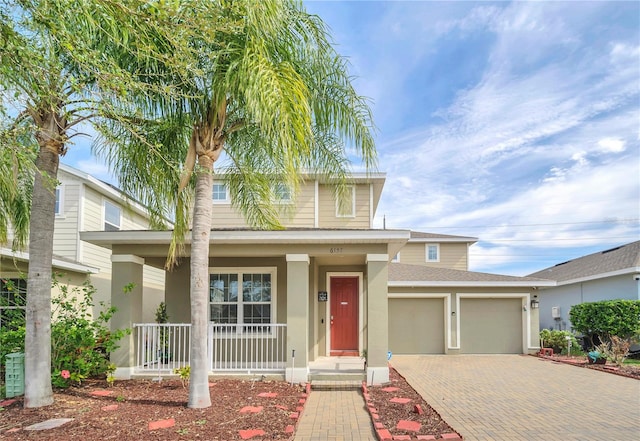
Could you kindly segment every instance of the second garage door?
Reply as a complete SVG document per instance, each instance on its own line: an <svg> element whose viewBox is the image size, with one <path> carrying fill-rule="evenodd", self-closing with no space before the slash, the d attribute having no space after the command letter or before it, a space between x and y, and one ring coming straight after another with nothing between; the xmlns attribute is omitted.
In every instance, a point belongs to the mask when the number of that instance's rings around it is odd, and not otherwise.
<svg viewBox="0 0 640 441"><path fill-rule="evenodd" d="M461 353L472 354L518 354L523 352L522 333L522 302L520 298L462 298L460 302L460 331Z"/></svg>
<svg viewBox="0 0 640 441"><path fill-rule="evenodd" d="M444 300L440 298L418 298L414 299L400 298L389 299L389 348L395 354L443 354L445 337L444 330Z"/></svg>

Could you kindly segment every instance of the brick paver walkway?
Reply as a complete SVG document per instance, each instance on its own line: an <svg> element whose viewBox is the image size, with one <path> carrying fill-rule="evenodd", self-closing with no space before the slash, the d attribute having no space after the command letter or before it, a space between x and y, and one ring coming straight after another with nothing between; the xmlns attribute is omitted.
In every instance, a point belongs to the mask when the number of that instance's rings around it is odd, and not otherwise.
<svg viewBox="0 0 640 441"><path fill-rule="evenodd" d="M391 363L442 417L468 441L477 440L515 441L520 440L640 440L640 381L597 371L542 360L528 356L507 355L489 356L478 355L460 356L394 356Z"/></svg>
<svg viewBox="0 0 640 441"><path fill-rule="evenodd" d="M376 440L370 417L365 407L365 403L360 390L313 390L308 397L303 414L298 424L294 441L372 441Z"/></svg>

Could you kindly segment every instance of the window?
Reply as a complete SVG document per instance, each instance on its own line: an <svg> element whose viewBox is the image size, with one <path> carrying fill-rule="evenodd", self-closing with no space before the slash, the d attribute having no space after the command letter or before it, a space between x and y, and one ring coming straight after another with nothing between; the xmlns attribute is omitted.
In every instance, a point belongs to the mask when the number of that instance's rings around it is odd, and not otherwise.
<svg viewBox="0 0 640 441"><path fill-rule="evenodd" d="M347 186L346 193L344 199L336 198L336 217L355 217L355 186Z"/></svg>
<svg viewBox="0 0 640 441"><path fill-rule="evenodd" d="M221 182L214 182L213 187L213 192L212 196L214 203L228 202L229 200L227 185Z"/></svg>
<svg viewBox="0 0 640 441"><path fill-rule="evenodd" d="M276 202L291 202L291 193L290 189L286 184L282 183L277 183L274 187L273 191L275 196Z"/></svg>
<svg viewBox="0 0 640 441"><path fill-rule="evenodd" d="M429 262L439 262L439 245L437 244L427 244L426 247L426 261Z"/></svg>
<svg viewBox="0 0 640 441"><path fill-rule="evenodd" d="M0 328L9 329L15 329L24 324L25 316L26 292L26 280L18 278L2 278L0 281Z"/></svg>
<svg viewBox="0 0 640 441"><path fill-rule="evenodd" d="M55 215L57 216L61 216L65 213L63 213L64 208L63 191L62 187L57 187L55 190Z"/></svg>
<svg viewBox="0 0 640 441"><path fill-rule="evenodd" d="M398 253L392 258L391 262L399 263L400 261L400 253Z"/></svg>
<svg viewBox="0 0 640 441"><path fill-rule="evenodd" d="M214 323L227 324L252 325L269 324L273 322L273 314L275 310L275 269L245 269L236 271L215 271L210 274L210 293L209 320ZM259 330L260 326L256 326L254 330Z"/></svg>
<svg viewBox="0 0 640 441"><path fill-rule="evenodd" d="M121 211L120 207L106 200L104 202L104 231L119 231L121 228Z"/></svg>

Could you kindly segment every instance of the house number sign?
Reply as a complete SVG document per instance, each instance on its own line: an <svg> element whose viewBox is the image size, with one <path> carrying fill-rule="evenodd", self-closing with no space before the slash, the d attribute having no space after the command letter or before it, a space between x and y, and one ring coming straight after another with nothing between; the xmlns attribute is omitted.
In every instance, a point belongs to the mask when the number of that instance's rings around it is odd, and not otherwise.
<svg viewBox="0 0 640 441"><path fill-rule="evenodd" d="M343 248L341 247L333 247L329 249L329 252L332 254L339 254L343 253Z"/></svg>
<svg viewBox="0 0 640 441"><path fill-rule="evenodd" d="M318 302L327 302L328 300L328 296L327 291L319 291L318 294Z"/></svg>

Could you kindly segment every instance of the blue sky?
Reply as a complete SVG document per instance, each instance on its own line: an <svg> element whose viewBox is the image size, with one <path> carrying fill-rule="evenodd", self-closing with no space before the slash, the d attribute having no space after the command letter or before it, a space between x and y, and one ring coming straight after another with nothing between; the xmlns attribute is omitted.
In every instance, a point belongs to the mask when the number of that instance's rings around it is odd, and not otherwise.
<svg viewBox="0 0 640 441"><path fill-rule="evenodd" d="M405 228L419 231L478 237L479 242L470 248L471 270L516 275L524 275L566 260L640 239L640 2L567 2L305 1L308 11L319 15L328 24L339 52L349 59L357 90L371 99L377 131L379 170L388 174L374 226L382 228L384 215L387 228ZM107 172L79 142L62 161L105 179Z"/></svg>

